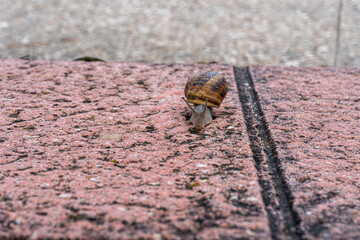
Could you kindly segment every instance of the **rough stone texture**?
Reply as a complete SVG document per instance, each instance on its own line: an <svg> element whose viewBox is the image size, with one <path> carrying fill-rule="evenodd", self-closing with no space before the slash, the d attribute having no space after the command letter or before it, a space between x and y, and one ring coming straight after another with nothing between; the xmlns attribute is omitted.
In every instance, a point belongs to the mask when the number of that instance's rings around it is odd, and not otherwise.
<svg viewBox="0 0 360 240"><path fill-rule="evenodd" d="M302 66L323 65L333 66L335 49L338 8L338 1L320 0L315 1L307 0L244 0L240 1L230 0L226 1L220 0L190 1L165 0L149 1L130 0L114 1L110 0L96 1L66 0L57 1L37 0L20 0L14 1L0 0L0 58L16 58L29 54L45 59L71 60L76 57L87 55L99 57L109 61L121 61L174 62L189 63L214 61L244 66L252 64L263 65L298 65ZM359 20L359 1L355 0L344 1L341 44L339 62L339 66L359 67L360 48L359 43L360 33L358 24Z"/></svg>
<svg viewBox="0 0 360 240"><path fill-rule="evenodd" d="M61 62L42 61L0 60L0 238L18 237L45 238L106 238L193 239L215 239L250 238L267 239L270 235L247 137L231 65L197 65ZM208 70L220 70L228 79L230 90L221 108L215 110L216 119L200 134L190 133L189 111L180 98L183 94L184 83L189 75Z"/></svg>
<svg viewBox="0 0 360 240"><path fill-rule="evenodd" d="M359 149L360 141L360 69L354 69L275 67L252 67L251 71L264 113L276 145L284 171L294 197L294 205L302 220L302 226L308 239L358 239L360 230L360 201L359 197L360 187L360 153Z"/></svg>
<svg viewBox="0 0 360 240"><path fill-rule="evenodd" d="M265 213L256 171L250 147L231 65L204 65L64 62L51 61L0 60L0 238L54 238L165 239L237 239L241 237L253 239L266 239L271 237L268 219ZM273 139L293 198L294 210L299 214L306 239L358 239L360 230L360 201L359 197L360 165L360 69L274 67L251 67L250 71ZM190 131L189 110L180 98L188 75L210 70L222 71L228 80L231 88L221 108L215 110L216 119L199 134Z"/></svg>

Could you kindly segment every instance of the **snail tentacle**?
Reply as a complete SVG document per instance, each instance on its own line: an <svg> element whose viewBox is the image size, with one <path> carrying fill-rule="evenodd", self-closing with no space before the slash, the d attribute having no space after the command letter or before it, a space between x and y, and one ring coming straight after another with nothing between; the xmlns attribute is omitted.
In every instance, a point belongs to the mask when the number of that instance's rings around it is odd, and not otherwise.
<svg viewBox="0 0 360 240"><path fill-rule="evenodd" d="M194 115L197 114L196 112L186 99L183 97L182 98L190 109Z"/></svg>

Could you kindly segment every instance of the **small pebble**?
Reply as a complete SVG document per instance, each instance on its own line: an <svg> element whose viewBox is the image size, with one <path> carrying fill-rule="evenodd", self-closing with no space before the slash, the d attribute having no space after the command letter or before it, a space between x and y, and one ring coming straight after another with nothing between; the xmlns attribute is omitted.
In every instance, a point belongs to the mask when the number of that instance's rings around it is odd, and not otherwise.
<svg viewBox="0 0 360 240"><path fill-rule="evenodd" d="M236 195L231 197L228 199L232 201L238 200L238 196Z"/></svg>
<svg viewBox="0 0 360 240"><path fill-rule="evenodd" d="M71 198L72 196L72 194L60 194L59 197L62 198Z"/></svg>
<svg viewBox="0 0 360 240"><path fill-rule="evenodd" d="M149 185L154 186L160 186L161 185L160 182L151 182L153 183L149 183Z"/></svg>

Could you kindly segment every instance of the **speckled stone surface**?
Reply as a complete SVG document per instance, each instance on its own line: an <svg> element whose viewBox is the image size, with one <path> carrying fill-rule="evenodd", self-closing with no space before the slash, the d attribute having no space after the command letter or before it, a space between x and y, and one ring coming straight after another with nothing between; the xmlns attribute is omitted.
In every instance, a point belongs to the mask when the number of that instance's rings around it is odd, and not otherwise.
<svg viewBox="0 0 360 240"><path fill-rule="evenodd" d="M231 66L225 65L194 65L66 62L7 60L0 61L0 238L19 237L30 237L34 239L48 237L54 238L163 239L213 239L250 238L267 239L270 235L259 188ZM215 110L216 119L199 134L190 132L189 112L181 99L185 82L189 75L210 70L220 71L227 77L230 90L221 108Z"/></svg>
<svg viewBox="0 0 360 240"><path fill-rule="evenodd" d="M359 149L360 141L360 69L315 68L275 67L253 67L250 68L265 116L275 142L284 171L294 197L294 207L301 219L301 226L305 231L307 239L359 239L360 235L360 153Z"/></svg>

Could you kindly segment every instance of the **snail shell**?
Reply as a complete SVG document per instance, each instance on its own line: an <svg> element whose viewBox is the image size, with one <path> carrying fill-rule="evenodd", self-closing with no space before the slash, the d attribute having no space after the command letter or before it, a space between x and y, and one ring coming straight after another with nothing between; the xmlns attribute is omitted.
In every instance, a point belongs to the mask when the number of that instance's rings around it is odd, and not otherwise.
<svg viewBox="0 0 360 240"><path fill-rule="evenodd" d="M187 101L196 105L205 105L206 98L208 100L208 107L219 107L226 95L228 90L227 83L223 75L217 72L206 72L199 75L189 78L186 84L185 89L185 96L187 99Z"/></svg>
<svg viewBox="0 0 360 240"><path fill-rule="evenodd" d="M185 89L185 96L187 99L183 98L183 99L189 107L193 114L190 119L193 124L193 128L199 131L212 121L212 107L219 107L226 95L228 89L226 81L224 77L220 73L216 72L206 72L199 75L189 78L186 84ZM190 103L192 103L196 106L193 109Z"/></svg>

